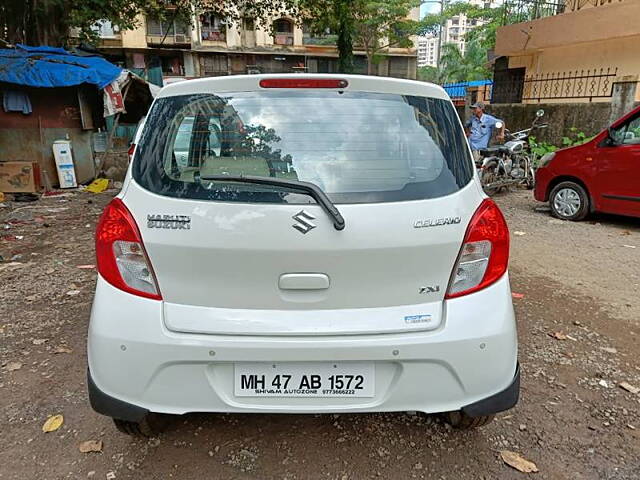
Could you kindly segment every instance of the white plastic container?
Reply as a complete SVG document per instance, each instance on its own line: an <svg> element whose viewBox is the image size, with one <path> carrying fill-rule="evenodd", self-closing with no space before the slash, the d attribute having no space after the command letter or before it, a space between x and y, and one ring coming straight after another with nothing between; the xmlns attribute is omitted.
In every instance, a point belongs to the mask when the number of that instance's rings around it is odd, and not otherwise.
<svg viewBox="0 0 640 480"><path fill-rule="evenodd" d="M72 188L77 187L77 183L72 153L72 145L70 140L56 140L53 144L53 152L57 170L60 188Z"/></svg>

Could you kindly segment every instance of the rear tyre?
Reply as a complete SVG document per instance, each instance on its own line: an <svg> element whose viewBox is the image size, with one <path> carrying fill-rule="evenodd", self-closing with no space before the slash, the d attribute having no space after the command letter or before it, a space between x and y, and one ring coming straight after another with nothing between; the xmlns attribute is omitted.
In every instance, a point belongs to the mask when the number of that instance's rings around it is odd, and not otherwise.
<svg viewBox="0 0 640 480"><path fill-rule="evenodd" d="M139 438L149 438L157 436L164 431L166 425L160 415L149 413L143 419L137 422L128 421L112 418L117 429L122 433Z"/></svg>
<svg viewBox="0 0 640 480"><path fill-rule="evenodd" d="M558 218L571 221L579 221L585 218L589 211L589 197L585 189L580 185L574 182L568 181L560 183L553 188L549 198L549 202L552 214Z"/></svg>
<svg viewBox="0 0 640 480"><path fill-rule="evenodd" d="M483 189L487 195L491 196L495 194L500 188L496 186L491 186L497 182L497 177L493 168L489 169L485 168L481 172L480 178Z"/></svg>
<svg viewBox="0 0 640 480"><path fill-rule="evenodd" d="M491 415L472 417L461 411L457 411L453 412L448 412L445 417L446 421L454 428L460 430L468 430L482 427L492 422L495 416L496 415Z"/></svg>

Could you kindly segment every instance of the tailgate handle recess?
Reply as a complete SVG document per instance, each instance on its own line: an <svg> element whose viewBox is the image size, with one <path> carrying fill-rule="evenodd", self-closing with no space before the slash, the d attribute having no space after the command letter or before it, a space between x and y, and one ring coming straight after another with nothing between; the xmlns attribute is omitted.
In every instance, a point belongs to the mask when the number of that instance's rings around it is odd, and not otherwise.
<svg viewBox="0 0 640 480"><path fill-rule="evenodd" d="M328 275L320 273L288 273L286 274L282 274L279 278L279 288L283 290L321 290L328 289L330 285L330 281Z"/></svg>

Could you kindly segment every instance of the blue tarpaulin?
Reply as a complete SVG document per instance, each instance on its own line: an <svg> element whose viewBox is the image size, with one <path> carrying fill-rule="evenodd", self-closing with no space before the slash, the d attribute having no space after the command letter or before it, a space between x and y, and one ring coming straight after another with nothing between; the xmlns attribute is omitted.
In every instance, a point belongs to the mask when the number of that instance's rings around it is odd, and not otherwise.
<svg viewBox="0 0 640 480"><path fill-rule="evenodd" d="M83 56L75 55L61 48L41 46L33 47L18 44L15 49L0 49L0 81L14 84L35 87L65 87L78 85L84 83L92 84L101 89L113 82L120 74L122 69L112 64L100 56Z"/></svg>
<svg viewBox="0 0 640 480"><path fill-rule="evenodd" d="M467 87L478 87L493 84L492 80L479 80L475 81L462 82L458 83L446 84L442 86L447 93L451 98L464 98L466 94Z"/></svg>

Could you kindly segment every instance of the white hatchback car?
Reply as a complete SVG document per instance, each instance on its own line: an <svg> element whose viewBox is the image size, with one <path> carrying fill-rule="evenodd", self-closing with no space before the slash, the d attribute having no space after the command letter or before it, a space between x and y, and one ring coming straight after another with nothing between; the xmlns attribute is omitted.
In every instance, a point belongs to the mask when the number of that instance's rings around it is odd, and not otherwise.
<svg viewBox="0 0 640 480"><path fill-rule="evenodd" d="M180 82L163 88L149 112L121 193L104 210L96 232L98 279L88 336L88 381L91 404L97 412L112 417L120 430L133 434L153 435L158 414L184 414L189 412L338 413L395 411L444 412L455 427L466 428L484 425L498 412L515 406L519 393L516 329L508 276L509 232L501 210L482 192L460 121L445 91L432 84L371 76L298 74L237 76Z"/></svg>

